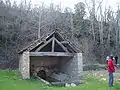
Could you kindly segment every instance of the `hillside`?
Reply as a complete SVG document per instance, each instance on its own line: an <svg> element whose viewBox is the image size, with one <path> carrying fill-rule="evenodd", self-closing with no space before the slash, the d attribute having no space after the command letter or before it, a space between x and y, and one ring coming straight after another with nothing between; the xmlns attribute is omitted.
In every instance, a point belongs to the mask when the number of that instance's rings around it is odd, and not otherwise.
<svg viewBox="0 0 120 90"><path fill-rule="evenodd" d="M85 83L78 86L72 87L62 87L48 86L42 83L41 81L33 79L29 80L21 80L18 71L11 71L5 70L1 70L0 73L0 90L109 90L108 85L107 87L107 82L103 80L102 81L100 80L96 77L97 79L90 77L93 76L87 73L85 79ZM113 90L120 90L120 84L116 83L114 88L111 89Z"/></svg>
<svg viewBox="0 0 120 90"><path fill-rule="evenodd" d="M72 43L78 48L80 52L82 52L84 56L83 61L84 64L89 64L104 63L105 57L112 54L115 55L120 55L120 48L119 50L120 44L120 11L119 7L118 10L114 11L110 8L106 7L106 9L105 10L101 10L102 6L104 6L104 5L101 0L97 0L100 2L92 2L95 0L90 0L91 4L86 0L86 3L82 2L78 2L78 3L74 5L74 10L70 8L66 7L63 11L61 5L58 5L51 3L47 6L47 5L41 3L39 6L35 6L30 2L26 2L26 0L21 1L18 5L16 0L4 0L0 0L0 69L16 69L18 68L18 64L19 58L18 51L22 49L28 45L32 42L38 39L38 37L41 41L45 35L46 36L56 30L62 34L64 38L69 40ZM97 10L98 11L93 11L93 10Z"/></svg>

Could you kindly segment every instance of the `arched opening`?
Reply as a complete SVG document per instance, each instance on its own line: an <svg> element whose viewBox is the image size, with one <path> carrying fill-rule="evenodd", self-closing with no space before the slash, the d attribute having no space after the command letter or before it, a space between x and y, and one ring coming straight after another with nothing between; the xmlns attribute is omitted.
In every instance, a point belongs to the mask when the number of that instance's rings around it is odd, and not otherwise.
<svg viewBox="0 0 120 90"><path fill-rule="evenodd" d="M46 80L47 78L46 72L44 70L40 70L37 74L37 76L41 77L42 79Z"/></svg>

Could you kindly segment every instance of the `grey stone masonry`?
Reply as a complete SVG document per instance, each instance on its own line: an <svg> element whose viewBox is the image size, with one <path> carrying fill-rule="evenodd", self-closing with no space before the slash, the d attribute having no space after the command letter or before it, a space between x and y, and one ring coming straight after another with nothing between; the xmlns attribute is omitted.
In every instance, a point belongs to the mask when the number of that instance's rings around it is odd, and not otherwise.
<svg viewBox="0 0 120 90"><path fill-rule="evenodd" d="M30 77L30 70L29 72L30 67L29 64L30 66L30 61L29 52L24 52L20 57L19 65L19 69L23 79L29 79Z"/></svg>
<svg viewBox="0 0 120 90"><path fill-rule="evenodd" d="M65 64L62 68L62 72L66 73L66 74L70 75L69 81L77 82L75 81L79 82L80 81L82 76L83 76L83 64L82 53L76 53L74 57L70 60L69 60L67 64Z"/></svg>
<svg viewBox="0 0 120 90"><path fill-rule="evenodd" d="M77 60L78 64L77 62L78 66L77 64L78 68L78 75L79 77L83 76L83 62L82 53L77 53Z"/></svg>
<svg viewBox="0 0 120 90"><path fill-rule="evenodd" d="M65 59L61 60L61 64L62 63L60 67L60 71L65 73L69 75L70 77L67 78L68 83L69 82L73 81L71 82L77 82L75 81L79 82L80 81L82 76L83 76L83 64L82 53L76 53L73 57L68 60L67 59L67 63L64 63L65 60L63 60ZM24 52L24 53L20 55L19 65L19 69L22 77L24 79L29 79L30 77L30 56L29 52Z"/></svg>

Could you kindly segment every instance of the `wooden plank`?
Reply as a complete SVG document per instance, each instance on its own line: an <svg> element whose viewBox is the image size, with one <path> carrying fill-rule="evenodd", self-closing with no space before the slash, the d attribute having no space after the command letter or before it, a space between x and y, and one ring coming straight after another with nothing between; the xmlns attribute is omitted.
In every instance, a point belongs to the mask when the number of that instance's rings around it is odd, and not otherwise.
<svg viewBox="0 0 120 90"><path fill-rule="evenodd" d="M41 42L42 43L41 41L40 43L38 42L40 39L37 40L36 40L28 45L29 46L24 47L23 49L18 52L18 54L22 53L30 47L35 43L37 42L39 43L37 44L38 46ZM36 47L36 46L35 45L35 47Z"/></svg>
<svg viewBox="0 0 120 90"><path fill-rule="evenodd" d="M57 38L56 36L58 36L58 38L62 41L65 39L61 36L63 35L59 35L61 34L57 31L54 31L54 32L50 34L50 35L46 37L46 40L49 40L52 35Z"/></svg>
<svg viewBox="0 0 120 90"><path fill-rule="evenodd" d="M36 48L36 52L40 51L40 50L53 40L53 38L52 38L49 40L44 44L37 49Z"/></svg>
<svg viewBox="0 0 120 90"><path fill-rule="evenodd" d="M69 42L67 41L61 41L62 44L66 43L64 44L68 43L69 45Z"/></svg>
<svg viewBox="0 0 120 90"><path fill-rule="evenodd" d="M61 43L54 37L53 37L58 44L62 47L64 51L69 52L65 46Z"/></svg>
<svg viewBox="0 0 120 90"><path fill-rule="evenodd" d="M74 49L67 43L61 43L66 47L67 47L70 53L76 53L76 51L74 51Z"/></svg>
<svg viewBox="0 0 120 90"><path fill-rule="evenodd" d="M73 53L69 53L57 52L30 52L30 56L74 56L74 54Z"/></svg>
<svg viewBox="0 0 120 90"><path fill-rule="evenodd" d="M51 85L49 82L43 79L38 76L36 76L38 79L47 85Z"/></svg>
<svg viewBox="0 0 120 90"><path fill-rule="evenodd" d="M56 31L53 32L46 37L46 40L50 40L49 39L55 32Z"/></svg>

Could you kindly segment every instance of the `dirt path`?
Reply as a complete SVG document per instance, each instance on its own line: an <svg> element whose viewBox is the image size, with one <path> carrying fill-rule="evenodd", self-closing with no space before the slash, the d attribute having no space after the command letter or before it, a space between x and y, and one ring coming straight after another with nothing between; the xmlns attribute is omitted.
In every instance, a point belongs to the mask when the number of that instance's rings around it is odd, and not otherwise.
<svg viewBox="0 0 120 90"><path fill-rule="evenodd" d="M108 80L108 74L107 70L101 70L99 71L84 71L84 74L89 75L93 75L91 76L96 77L102 80ZM116 81L120 82L120 69L116 69L116 73L115 71L114 76L115 81Z"/></svg>

